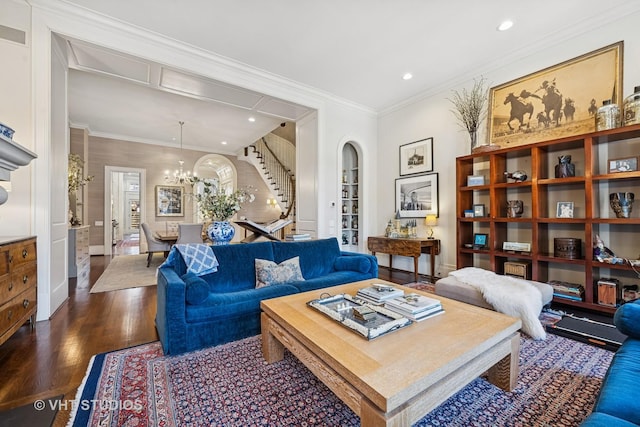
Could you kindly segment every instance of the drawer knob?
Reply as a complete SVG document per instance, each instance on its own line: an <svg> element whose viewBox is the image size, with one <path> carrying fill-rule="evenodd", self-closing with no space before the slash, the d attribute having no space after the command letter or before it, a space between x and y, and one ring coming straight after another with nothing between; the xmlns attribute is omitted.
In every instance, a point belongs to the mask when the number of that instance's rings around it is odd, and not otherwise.
<svg viewBox="0 0 640 427"><path fill-rule="evenodd" d="M25 258L27 258L28 254L28 253L27 249L23 249L22 253L22 257Z"/></svg>
<svg viewBox="0 0 640 427"><path fill-rule="evenodd" d="M23 306L25 309L28 308L29 304L30 306L30 301L28 299L24 299L26 300L23 300Z"/></svg>
<svg viewBox="0 0 640 427"><path fill-rule="evenodd" d="M12 319L13 315L13 310L9 310L8 313L7 319L10 321Z"/></svg>
<svg viewBox="0 0 640 427"><path fill-rule="evenodd" d="M13 259L13 255L9 256L9 263L12 263Z"/></svg>
<svg viewBox="0 0 640 427"><path fill-rule="evenodd" d="M13 288L13 282L10 282L9 285L8 289L10 292Z"/></svg>
<svg viewBox="0 0 640 427"><path fill-rule="evenodd" d="M28 280L28 276L26 275L24 275L22 280L24 285L25 284L26 284Z"/></svg>

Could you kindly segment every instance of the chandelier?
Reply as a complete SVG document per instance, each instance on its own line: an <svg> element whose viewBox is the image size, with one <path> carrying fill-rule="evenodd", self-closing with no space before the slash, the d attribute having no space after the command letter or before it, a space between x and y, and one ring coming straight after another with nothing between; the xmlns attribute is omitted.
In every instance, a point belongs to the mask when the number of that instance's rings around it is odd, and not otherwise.
<svg viewBox="0 0 640 427"><path fill-rule="evenodd" d="M181 184L190 183L195 174L192 175L191 171L184 171L184 160L182 160L183 156L182 138L184 121L179 121L180 129L180 152L179 169L176 170L171 174L169 170L165 171L165 182L172 184Z"/></svg>

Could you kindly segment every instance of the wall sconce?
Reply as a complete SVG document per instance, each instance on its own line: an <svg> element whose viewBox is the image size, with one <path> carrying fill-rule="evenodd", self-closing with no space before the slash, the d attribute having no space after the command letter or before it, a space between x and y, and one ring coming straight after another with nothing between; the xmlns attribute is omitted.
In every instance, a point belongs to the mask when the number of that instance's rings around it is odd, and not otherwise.
<svg viewBox="0 0 640 427"><path fill-rule="evenodd" d="M437 225L437 219L436 215L432 214L430 214L425 217L425 224L428 228L428 239L433 239L433 227Z"/></svg>
<svg viewBox="0 0 640 427"><path fill-rule="evenodd" d="M277 205L277 203L276 199L272 198L267 198L267 199L266 203L268 207L273 208L275 208Z"/></svg>

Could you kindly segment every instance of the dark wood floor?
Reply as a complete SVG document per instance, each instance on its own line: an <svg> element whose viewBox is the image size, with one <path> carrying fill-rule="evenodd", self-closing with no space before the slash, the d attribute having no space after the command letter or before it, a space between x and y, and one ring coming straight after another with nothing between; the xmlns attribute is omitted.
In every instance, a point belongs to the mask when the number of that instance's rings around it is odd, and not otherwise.
<svg viewBox="0 0 640 427"><path fill-rule="evenodd" d="M154 341L158 339L154 324L156 308L156 286L129 289L104 293L90 294L88 289L76 289L74 278L69 280L69 298L48 321L37 322L33 333L28 325L23 326L19 331L0 347L0 411L30 403L36 400L63 394L68 401L72 400L86 372L90 360L93 355ZM400 284L413 282L413 273L380 267L379 278ZM112 258L104 256L91 256L90 287L94 284ZM62 411L56 418L55 426L66 426L69 411Z"/></svg>

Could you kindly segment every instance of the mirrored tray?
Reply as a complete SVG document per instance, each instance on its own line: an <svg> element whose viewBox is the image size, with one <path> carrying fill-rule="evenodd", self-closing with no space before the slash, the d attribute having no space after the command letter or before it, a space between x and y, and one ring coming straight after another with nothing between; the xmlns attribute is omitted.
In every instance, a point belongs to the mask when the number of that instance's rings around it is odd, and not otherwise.
<svg viewBox="0 0 640 427"><path fill-rule="evenodd" d="M307 305L317 310L362 336L370 340L390 332L406 326L412 323L411 320L399 314L381 307L365 303L347 294L339 294L337 295L313 300L308 302ZM354 316L353 308L367 307L375 313L371 319L365 321Z"/></svg>

